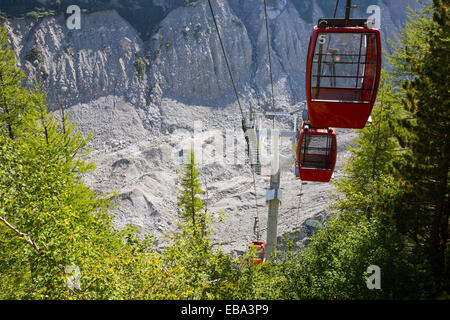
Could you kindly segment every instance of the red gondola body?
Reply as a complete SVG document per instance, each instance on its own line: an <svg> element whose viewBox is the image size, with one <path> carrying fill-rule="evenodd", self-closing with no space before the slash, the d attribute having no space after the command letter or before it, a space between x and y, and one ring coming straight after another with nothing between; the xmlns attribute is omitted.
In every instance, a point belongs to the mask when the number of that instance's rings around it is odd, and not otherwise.
<svg viewBox="0 0 450 320"><path fill-rule="evenodd" d="M298 161L299 175L300 179L304 181L329 182L332 176L335 167L337 150L337 144L336 133L333 128L318 128L306 125L303 122L298 147Z"/></svg>
<svg viewBox="0 0 450 320"><path fill-rule="evenodd" d="M261 264L264 262L265 258L265 241L261 240L253 240L251 245L256 251L256 256L257 256L255 260L251 259L251 263L256 264Z"/></svg>
<svg viewBox="0 0 450 320"><path fill-rule="evenodd" d="M381 46L380 33L378 29L370 29L366 27L327 27L323 28L315 27L314 32L311 38L308 53L306 80L306 87L309 118L312 126L317 127L363 128L369 117L376 99L381 69Z"/></svg>

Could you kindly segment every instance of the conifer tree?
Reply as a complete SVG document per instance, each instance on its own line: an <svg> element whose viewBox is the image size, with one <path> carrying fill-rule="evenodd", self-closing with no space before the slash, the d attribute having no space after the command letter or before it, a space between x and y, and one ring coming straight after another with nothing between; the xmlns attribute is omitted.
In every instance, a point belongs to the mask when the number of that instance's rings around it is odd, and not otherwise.
<svg viewBox="0 0 450 320"><path fill-rule="evenodd" d="M363 129L358 131L358 138L354 141L355 147L348 147L351 154L349 159L344 165L344 176L337 181L333 182L337 187L335 207L338 212L352 215L363 214L368 218L377 213L383 205L384 199L384 194L388 188L393 186L393 179L391 173L394 160L398 157L399 145L389 124L400 116L400 108L393 91L392 77L383 71L381 76L380 87L377 101L371 114L372 124L368 125Z"/></svg>
<svg viewBox="0 0 450 320"><path fill-rule="evenodd" d="M181 188L179 190L179 194L180 196L178 202L183 223L191 228L194 235L194 237L199 236L202 238L206 236L206 214L204 211L204 204L200 197L203 193L199 176L201 172L196 168L195 154L192 146L191 145L184 167L180 181Z"/></svg>
<svg viewBox="0 0 450 320"><path fill-rule="evenodd" d="M426 27L420 30L426 40L419 52L410 52L411 44L418 40L405 39L400 49L405 51L403 55L398 55L396 61L408 66L409 74L403 73L402 89L404 93L403 102L404 115L396 124L398 140L405 151L400 160L395 163L395 175L401 191L394 203L395 218L399 229L408 234L415 247L416 254L421 256L429 263L434 279L434 294L440 294L445 290L449 290L449 251L448 244L449 234L450 144L449 64L450 39L449 6L447 1L433 0L430 14L417 22Z"/></svg>
<svg viewBox="0 0 450 320"><path fill-rule="evenodd" d="M197 168L193 147L191 145L183 170L180 170L180 185L177 189L179 196L178 202L180 230L174 233L171 246L166 247L162 256L166 265L171 267L171 270L176 270L176 276L168 280L168 286L174 291L179 293L177 298L188 299L203 299L216 296L220 290L220 282L216 282L214 279L221 276L225 267L222 263L230 264L227 258L222 252L213 250L210 239L210 228L213 221L206 212L204 203L201 198L203 191L201 187L200 172Z"/></svg>
<svg viewBox="0 0 450 320"><path fill-rule="evenodd" d="M8 46L8 36L5 28L0 27L0 130L8 135L12 139L19 135L25 123L35 116L37 112L37 108L33 103L33 98L36 98L27 89L22 87L25 76L22 70L15 67L16 60L14 51Z"/></svg>

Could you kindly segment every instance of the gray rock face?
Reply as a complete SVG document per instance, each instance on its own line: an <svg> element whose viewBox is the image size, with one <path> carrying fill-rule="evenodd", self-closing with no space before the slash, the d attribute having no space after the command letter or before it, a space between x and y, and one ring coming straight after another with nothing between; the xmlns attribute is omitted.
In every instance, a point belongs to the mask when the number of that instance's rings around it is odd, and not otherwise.
<svg viewBox="0 0 450 320"><path fill-rule="evenodd" d="M19 56L22 67L26 70L28 83L33 83L35 78L44 81L44 90L48 91L48 98L51 105L55 105L60 95L66 105L88 102L107 95L122 96L135 105L145 105L144 92L145 84L139 81L134 64L135 60L143 45L136 31L112 9L111 11L98 12L83 16L81 30L69 30L66 26L63 16L45 18L39 21L29 19L7 22L6 25L10 34L12 47L19 52ZM29 61L25 58L34 48L39 52L40 58L34 61Z"/></svg>
<svg viewBox="0 0 450 320"><path fill-rule="evenodd" d="M240 113L235 100L226 66L207 2L200 2L194 6L184 6L182 0L152 1L168 13L150 39L144 43L135 29L113 10L82 15L82 30L67 30L63 16L32 20L15 20L6 22L12 46L18 53L21 67L26 71L28 83L32 83L35 76L42 81L52 110L59 109L59 97L72 120L85 136L91 131L95 136L91 143L93 151L87 159L96 163L97 171L84 177L86 182L100 192L118 191L117 208L113 210L118 228L130 223L137 225L141 233L152 233L163 243L165 233L174 230L177 217L177 169L185 155L182 149L187 147L199 122L204 138L195 140L204 160L220 150L232 150L232 156L218 161L205 161L199 164L209 213L216 219L223 210L226 219L216 222L213 236L215 244L222 243L227 252L243 252L252 239L254 217L258 215L264 239L267 214L265 194L269 184L269 174L257 175L256 198L249 166L242 161L246 158ZM251 104L260 109L271 108L271 96L263 2L259 0L212 0L213 6L244 110ZM304 82L308 44L313 25L318 19L333 10L320 1L278 0L268 2L269 29L276 108L282 111L294 111L305 97ZM281 179L283 202L280 209L278 233L292 236L295 229L300 228L299 246L307 245L311 220L326 221L332 184L299 182L289 165L282 168ZM399 27L408 3L413 1L361 0L358 15L364 15L369 4L378 4L382 11L382 32L385 40ZM342 165L348 157L347 147L356 136L354 130L338 130L338 156L334 179L342 176ZM292 121L283 120L276 125L286 129L292 128ZM290 143L283 142L282 152L289 155L291 151ZM271 121L264 123L270 128Z"/></svg>
<svg viewBox="0 0 450 320"><path fill-rule="evenodd" d="M222 96L231 89L230 79L210 11L208 4L204 2L195 6L175 8L162 22L158 31L152 38L151 49L154 58L153 71L160 80L159 85L166 95L172 95L176 97L201 101L210 101ZM214 6L214 10L228 58L232 63L230 65L236 85L240 87L250 80L250 73L252 53L252 49L246 29L242 23L231 11L226 1L217 1Z"/></svg>

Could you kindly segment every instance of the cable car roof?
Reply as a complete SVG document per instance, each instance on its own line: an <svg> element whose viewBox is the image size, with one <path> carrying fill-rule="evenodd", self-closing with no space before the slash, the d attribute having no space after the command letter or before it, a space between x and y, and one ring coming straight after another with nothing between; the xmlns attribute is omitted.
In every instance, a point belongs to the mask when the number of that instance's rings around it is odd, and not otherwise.
<svg viewBox="0 0 450 320"><path fill-rule="evenodd" d="M363 27L368 28L368 23L371 21L367 19L355 19L335 18L322 18L318 20L318 24L317 24L320 28L333 27L338 27L342 28L347 27Z"/></svg>

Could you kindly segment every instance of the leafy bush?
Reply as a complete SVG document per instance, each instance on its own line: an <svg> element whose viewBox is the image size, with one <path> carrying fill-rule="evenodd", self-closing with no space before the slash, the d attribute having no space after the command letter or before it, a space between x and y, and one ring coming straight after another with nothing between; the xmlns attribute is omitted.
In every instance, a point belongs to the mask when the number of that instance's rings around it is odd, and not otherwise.
<svg viewBox="0 0 450 320"><path fill-rule="evenodd" d="M146 63L143 57L136 57L134 64L135 70L136 68L137 75L140 80L143 80L145 76L146 70Z"/></svg>
<svg viewBox="0 0 450 320"><path fill-rule="evenodd" d="M184 3L186 7L191 6L196 6L196 5L201 3L205 1L203 0L185 0Z"/></svg>
<svg viewBox="0 0 450 320"><path fill-rule="evenodd" d="M364 215L359 217L340 217L332 220L325 224L326 227L313 236L311 244L297 259L297 268L291 268L287 278L290 284L300 299L397 299L416 298L417 281L421 278L421 274L408 259L408 250L403 237L390 225L379 219L368 220ZM372 265L378 265L381 270L381 290L374 289L370 290L366 287L367 268Z"/></svg>
<svg viewBox="0 0 450 320"><path fill-rule="evenodd" d="M188 39L189 34L188 31L189 30L187 25L185 25L182 30L183 37L186 42Z"/></svg>
<svg viewBox="0 0 450 320"><path fill-rule="evenodd" d="M201 37L201 25L199 24L197 24L194 29L194 38L195 38L197 42L199 42Z"/></svg>
<svg viewBox="0 0 450 320"><path fill-rule="evenodd" d="M35 60L36 61L39 63L37 64L42 63L42 54L40 48L36 45L25 55L25 59L30 62L34 64Z"/></svg>
<svg viewBox="0 0 450 320"><path fill-rule="evenodd" d="M161 34L159 37L157 49L156 47L155 51L153 55L155 60L156 59L160 56L161 50L163 43L163 37Z"/></svg>

